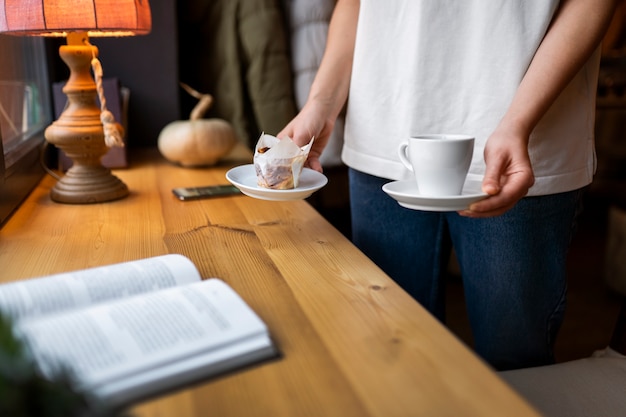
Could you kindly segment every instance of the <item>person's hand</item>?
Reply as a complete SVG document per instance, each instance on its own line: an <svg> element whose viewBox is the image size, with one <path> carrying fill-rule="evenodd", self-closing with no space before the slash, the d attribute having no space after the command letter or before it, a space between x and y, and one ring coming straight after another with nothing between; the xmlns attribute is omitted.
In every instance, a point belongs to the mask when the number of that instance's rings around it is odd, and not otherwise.
<svg viewBox="0 0 626 417"><path fill-rule="evenodd" d="M284 128L278 133L277 137L281 138L288 136L299 146L303 146L309 143L312 137L314 142L310 150L305 166L322 173L322 167L319 158L329 139L335 123L335 118L327 116L328 112L324 105L316 102L308 102L295 118Z"/></svg>
<svg viewBox="0 0 626 417"><path fill-rule="evenodd" d="M488 197L471 205L468 210L461 211L460 214L469 217L480 218L496 216L500 215L512 208L520 199L526 195L529 189L534 183L534 176L527 148L528 136L523 134L518 134L501 129L501 131L496 130L487 140L484 152L486 170L482 185L482 190L487 193Z"/></svg>

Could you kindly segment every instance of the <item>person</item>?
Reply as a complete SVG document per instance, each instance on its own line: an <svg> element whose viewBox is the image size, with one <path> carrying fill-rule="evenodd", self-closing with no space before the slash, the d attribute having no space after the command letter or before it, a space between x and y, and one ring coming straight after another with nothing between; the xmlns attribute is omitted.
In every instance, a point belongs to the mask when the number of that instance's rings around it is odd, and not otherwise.
<svg viewBox="0 0 626 417"><path fill-rule="evenodd" d="M319 158L337 115L347 105L342 159L349 169L353 242L403 288L441 320L445 322L444 275L452 249L456 253L461 273L475 351L498 370L553 364L555 339L564 315L566 296L566 257L584 189L592 180L595 165L593 143L594 108L601 39L614 10L615 0L397 0L391 3L377 0L338 0L332 18L325 52L304 107L277 135L288 136L301 145L316 137L307 162L309 167L322 172ZM413 134L467 133L476 137L475 152L467 181L479 181L488 197L459 212L433 212L404 209L380 189L386 182L409 179L411 174L400 164L396 148Z"/></svg>

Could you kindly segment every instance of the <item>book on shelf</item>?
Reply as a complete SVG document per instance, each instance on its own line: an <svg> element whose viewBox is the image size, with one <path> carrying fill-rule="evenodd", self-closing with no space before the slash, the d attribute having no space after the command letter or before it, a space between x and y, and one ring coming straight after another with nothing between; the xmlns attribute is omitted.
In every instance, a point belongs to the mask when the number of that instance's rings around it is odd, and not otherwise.
<svg viewBox="0 0 626 417"><path fill-rule="evenodd" d="M174 254L14 282L0 285L0 310L13 320L14 334L23 340L42 374L51 378L62 369L69 371L81 389L114 406L126 405L279 355L265 323L228 284L218 278L202 279L195 265L186 257Z"/></svg>

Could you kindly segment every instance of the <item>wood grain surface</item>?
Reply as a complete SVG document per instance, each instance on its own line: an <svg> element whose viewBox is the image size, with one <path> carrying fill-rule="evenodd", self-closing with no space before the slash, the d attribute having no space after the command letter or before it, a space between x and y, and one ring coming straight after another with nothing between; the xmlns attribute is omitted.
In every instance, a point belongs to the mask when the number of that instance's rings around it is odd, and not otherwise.
<svg viewBox="0 0 626 417"><path fill-rule="evenodd" d="M55 180L47 176L0 231L0 281L5 282L171 253L187 255L197 266L203 278L220 277L230 284L266 322L282 354L278 359L238 370L208 381L201 381L138 404L131 410L136 417L251 416L380 417L403 416L533 416L539 415L463 344L394 283L305 201L271 202L240 196L181 202L172 195L171 188L226 183L225 172L232 166L252 161L244 150L217 166L203 169L185 169L168 163L153 149L131 154L131 168L114 172L130 187L131 195L119 201L90 205L68 205L53 203L48 193Z"/></svg>

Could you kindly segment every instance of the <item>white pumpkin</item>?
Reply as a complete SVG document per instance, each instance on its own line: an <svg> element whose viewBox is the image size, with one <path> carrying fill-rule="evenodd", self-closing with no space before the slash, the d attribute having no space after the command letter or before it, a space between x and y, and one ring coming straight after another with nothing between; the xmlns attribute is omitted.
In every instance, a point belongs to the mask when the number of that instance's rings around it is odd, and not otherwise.
<svg viewBox="0 0 626 417"><path fill-rule="evenodd" d="M208 119L201 118L212 103L212 96L200 93L181 83L187 92L200 100L192 111L189 120L179 120L170 123L163 128L158 137L158 148L161 154L168 160L186 167L210 166L215 164L233 149L237 141L236 134L231 124L224 120L215 118Z"/></svg>

